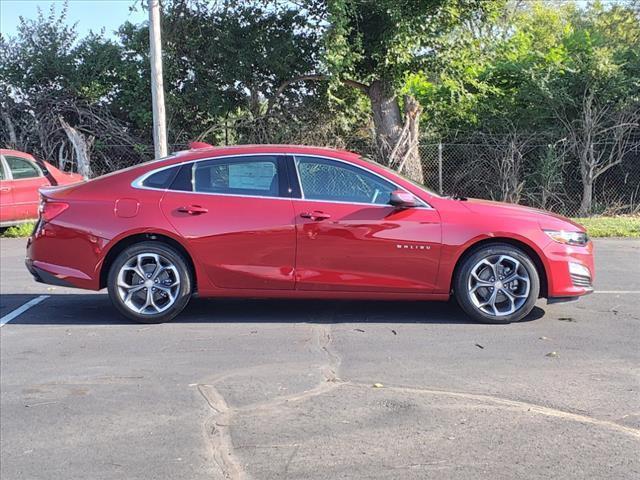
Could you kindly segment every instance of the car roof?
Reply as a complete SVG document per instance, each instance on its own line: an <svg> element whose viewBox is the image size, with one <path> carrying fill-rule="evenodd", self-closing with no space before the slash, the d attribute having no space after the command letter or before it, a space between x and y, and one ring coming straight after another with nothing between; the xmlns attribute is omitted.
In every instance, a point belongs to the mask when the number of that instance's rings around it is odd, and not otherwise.
<svg viewBox="0 0 640 480"><path fill-rule="evenodd" d="M34 157L28 153L12 149L8 149L0 148L0 155L13 155L21 157L29 158L30 159L34 159Z"/></svg>
<svg viewBox="0 0 640 480"><path fill-rule="evenodd" d="M209 156L221 156L225 155L277 153L285 154L324 155L345 159L355 159L360 158L358 154L345 150L333 148L301 145L277 144L251 144L247 145L219 146L202 147L178 152L175 153L183 160L190 158L199 158Z"/></svg>

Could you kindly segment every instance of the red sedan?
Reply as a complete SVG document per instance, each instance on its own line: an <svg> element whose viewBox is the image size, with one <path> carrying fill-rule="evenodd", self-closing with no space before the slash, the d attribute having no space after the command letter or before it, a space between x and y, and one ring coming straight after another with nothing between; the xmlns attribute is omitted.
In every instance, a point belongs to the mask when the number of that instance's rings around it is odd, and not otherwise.
<svg viewBox="0 0 640 480"><path fill-rule="evenodd" d="M34 221L38 218L39 196L38 189L45 186L64 185L80 181L82 177L76 174L63 172L46 162L37 160L29 154L14 150L0 149L0 227L6 227L30 221Z"/></svg>
<svg viewBox="0 0 640 480"><path fill-rule="evenodd" d="M27 266L37 281L94 290L107 288L114 305L123 315L140 322L166 322L180 313L194 294L204 297L252 297L417 300L447 300L453 294L464 311L479 322L506 323L524 319L540 296L554 302L573 300L592 291L594 267L592 245L582 227L557 215L519 206L479 200L441 197L385 168L346 151L298 146L264 145L216 148L201 146L70 187L42 189L41 217L27 247Z"/></svg>

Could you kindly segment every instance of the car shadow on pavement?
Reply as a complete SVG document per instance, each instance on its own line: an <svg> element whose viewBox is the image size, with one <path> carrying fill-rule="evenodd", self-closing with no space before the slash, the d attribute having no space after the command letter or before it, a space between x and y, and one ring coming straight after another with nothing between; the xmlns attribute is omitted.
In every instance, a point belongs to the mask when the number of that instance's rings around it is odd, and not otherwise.
<svg viewBox="0 0 640 480"><path fill-rule="evenodd" d="M194 298L173 323L321 323L325 324L344 323L431 323L454 324L475 323L462 312L455 302L397 301L368 300L364 301L336 300L238 299L204 299ZM106 294L52 294L45 300L12 320L10 324L47 325L100 325L133 324L115 310ZM0 296L0 304L18 307L37 295L18 295L8 294ZM523 321L531 321L542 317L545 313L543 309L536 307Z"/></svg>

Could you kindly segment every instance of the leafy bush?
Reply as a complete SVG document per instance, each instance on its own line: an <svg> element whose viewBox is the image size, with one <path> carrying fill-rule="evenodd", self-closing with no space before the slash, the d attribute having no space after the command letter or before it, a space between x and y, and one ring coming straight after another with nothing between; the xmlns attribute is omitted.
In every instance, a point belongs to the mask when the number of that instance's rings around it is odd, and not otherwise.
<svg viewBox="0 0 640 480"><path fill-rule="evenodd" d="M10 227L0 232L0 237L7 238L17 238L28 237L32 232L34 228L34 223L25 223Z"/></svg>

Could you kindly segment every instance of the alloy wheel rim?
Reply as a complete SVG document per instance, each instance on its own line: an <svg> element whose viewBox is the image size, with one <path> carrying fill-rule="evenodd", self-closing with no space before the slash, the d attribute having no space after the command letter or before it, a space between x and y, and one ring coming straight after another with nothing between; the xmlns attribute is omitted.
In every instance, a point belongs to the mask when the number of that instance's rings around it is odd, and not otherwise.
<svg viewBox="0 0 640 480"><path fill-rule="evenodd" d="M468 290L469 296L474 306L483 313L495 317L501 317L513 314L525 304L529 296L531 283L528 271L520 261L509 255L490 255L477 262L472 269L468 281Z"/></svg>
<svg viewBox="0 0 640 480"><path fill-rule="evenodd" d="M180 286L180 275L176 266L168 259L161 255L153 253L140 253L126 261L118 273L117 282L118 295L126 307L137 314L148 315L157 315L169 309L177 300Z"/></svg>

